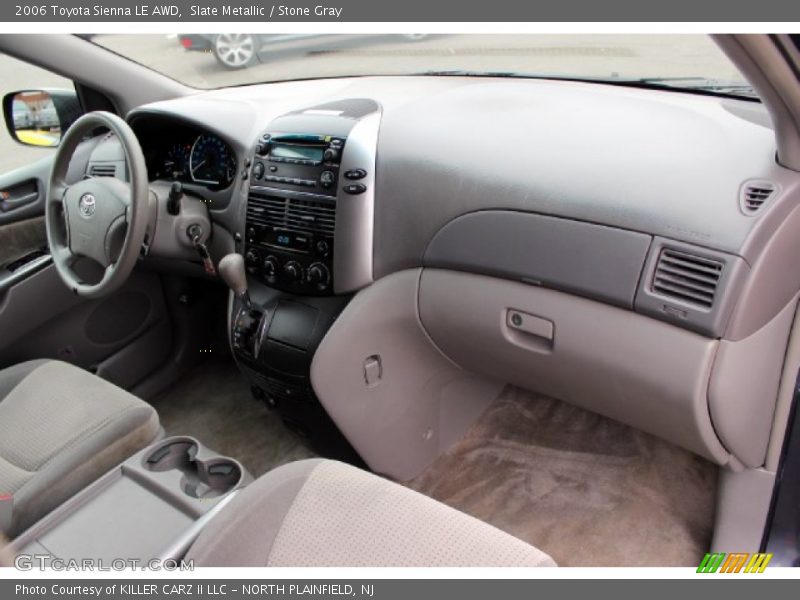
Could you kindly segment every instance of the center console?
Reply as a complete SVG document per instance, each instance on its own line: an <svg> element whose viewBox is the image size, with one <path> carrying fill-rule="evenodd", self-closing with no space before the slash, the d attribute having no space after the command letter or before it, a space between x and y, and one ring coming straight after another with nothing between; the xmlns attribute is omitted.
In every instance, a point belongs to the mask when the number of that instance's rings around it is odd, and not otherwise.
<svg viewBox="0 0 800 600"><path fill-rule="evenodd" d="M253 478L237 460L216 453L188 435L162 439L134 455L61 505L13 541L14 554L34 555L47 566L57 559L63 563L91 558L110 562L115 560L138 561L140 565L152 560L180 559L205 526Z"/></svg>
<svg viewBox="0 0 800 600"><path fill-rule="evenodd" d="M260 132L252 147L246 208L243 217L243 253L247 279L248 299L235 298L231 312L231 345L240 368L249 380L254 394L279 411L286 425L307 438L320 454L355 462L358 458L318 402L308 376L316 348L354 292L372 282L372 234L376 148L381 106L369 99L347 99L292 112L274 120Z"/></svg>

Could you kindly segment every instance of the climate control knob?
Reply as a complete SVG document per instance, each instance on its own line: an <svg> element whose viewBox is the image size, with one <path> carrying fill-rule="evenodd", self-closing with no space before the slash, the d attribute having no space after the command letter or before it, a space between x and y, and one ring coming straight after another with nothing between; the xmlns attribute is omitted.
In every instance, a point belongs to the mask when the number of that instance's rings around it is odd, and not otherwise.
<svg viewBox="0 0 800 600"><path fill-rule="evenodd" d="M298 262L294 261L290 261L284 265L283 269L284 273L290 282L296 283L302 281L303 277L303 268Z"/></svg>
<svg viewBox="0 0 800 600"><path fill-rule="evenodd" d="M307 282L313 285L315 285L323 289L329 284L330 278L330 274L328 269L323 263L314 263L308 268L307 277Z"/></svg>
<svg viewBox="0 0 800 600"><path fill-rule="evenodd" d="M272 255L270 255L265 258L263 265L263 273L266 278L270 280L275 279L279 272L280 268L280 262L278 258Z"/></svg>
<svg viewBox="0 0 800 600"><path fill-rule="evenodd" d="M259 262L259 257L257 253L252 250L248 250L245 255L245 262L248 268L257 267Z"/></svg>

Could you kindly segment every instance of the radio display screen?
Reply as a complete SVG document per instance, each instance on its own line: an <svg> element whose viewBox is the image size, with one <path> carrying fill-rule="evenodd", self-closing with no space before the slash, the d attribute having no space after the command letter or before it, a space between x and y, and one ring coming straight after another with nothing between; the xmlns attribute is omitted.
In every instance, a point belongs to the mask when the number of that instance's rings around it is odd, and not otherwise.
<svg viewBox="0 0 800 600"><path fill-rule="evenodd" d="M312 160L317 161L322 161L324 151L324 147L314 146L288 145L274 144L271 149L271 156L280 158Z"/></svg>

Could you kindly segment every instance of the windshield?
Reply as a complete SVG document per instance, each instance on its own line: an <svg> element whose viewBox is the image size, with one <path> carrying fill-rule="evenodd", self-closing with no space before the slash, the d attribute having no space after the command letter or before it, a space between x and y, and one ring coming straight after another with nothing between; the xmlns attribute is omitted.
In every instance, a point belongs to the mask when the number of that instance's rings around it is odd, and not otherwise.
<svg viewBox="0 0 800 600"><path fill-rule="evenodd" d="M215 88L256 83L343 76L426 74L447 75L495 75L513 77L547 77L583 79L661 86L748 97L754 96L752 90L729 60L707 35L615 35L469 34L449 35L393 34L378 35L286 34L207 34L163 35L91 35L91 41L190 86L201 88Z"/></svg>

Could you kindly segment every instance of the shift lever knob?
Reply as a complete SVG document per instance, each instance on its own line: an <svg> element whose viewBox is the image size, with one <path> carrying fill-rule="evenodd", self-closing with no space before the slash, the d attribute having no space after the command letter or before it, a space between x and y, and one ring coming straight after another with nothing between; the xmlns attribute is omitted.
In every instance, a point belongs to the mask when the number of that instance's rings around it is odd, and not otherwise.
<svg viewBox="0 0 800 600"><path fill-rule="evenodd" d="M244 259L241 254L231 253L223 257L220 261L217 268L220 275L226 283L236 295L238 297L249 306L249 298Z"/></svg>

